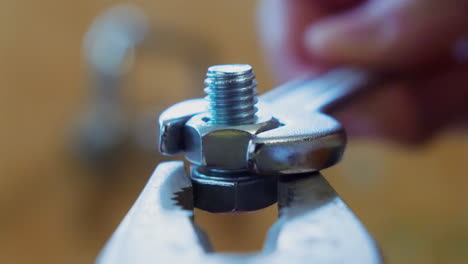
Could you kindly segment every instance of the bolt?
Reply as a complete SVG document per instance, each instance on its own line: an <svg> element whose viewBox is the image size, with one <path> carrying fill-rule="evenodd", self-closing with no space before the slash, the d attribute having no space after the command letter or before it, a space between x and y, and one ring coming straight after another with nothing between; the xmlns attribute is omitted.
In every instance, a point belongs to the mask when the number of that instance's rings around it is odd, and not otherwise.
<svg viewBox="0 0 468 264"><path fill-rule="evenodd" d="M194 165L191 171L191 176L194 195L194 205L198 208L212 212L249 211L261 209L276 202L276 176L265 177L249 170L246 157L248 150L249 143L257 133L279 127L279 122L270 115L260 112L257 116L257 83L251 66L246 64L229 64L212 66L208 68L205 88L208 113L197 115L188 120L185 125L186 158Z"/></svg>
<svg viewBox="0 0 468 264"><path fill-rule="evenodd" d="M257 102L257 94L255 76L251 66L246 64L228 64L226 65L218 65L209 67L205 81L207 86L204 90L207 94L206 98L209 102L208 110L211 117L210 122L214 124L225 125L242 125L255 123L257 109L255 106Z"/></svg>
<svg viewBox="0 0 468 264"><path fill-rule="evenodd" d="M231 176L232 170L242 170L247 171L251 169L247 156L249 149L249 144L259 133L279 127L280 123L265 108L257 113L256 83L254 74L251 66L246 64L233 64L229 65L219 65L208 67L205 92L207 92L205 112L192 117L185 122L184 139L186 159L194 165L205 167L209 171L227 171L227 177Z"/></svg>

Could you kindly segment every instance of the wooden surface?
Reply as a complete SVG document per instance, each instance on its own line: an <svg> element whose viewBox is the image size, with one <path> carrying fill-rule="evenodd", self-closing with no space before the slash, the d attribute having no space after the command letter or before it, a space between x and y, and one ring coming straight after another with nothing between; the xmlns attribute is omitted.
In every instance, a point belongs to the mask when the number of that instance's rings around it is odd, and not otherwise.
<svg viewBox="0 0 468 264"><path fill-rule="evenodd" d="M85 110L87 100L86 73L81 56L82 37L96 15L118 1L1 0L0 5L0 117L1 122L0 137L0 263L91 263L135 199L160 157L147 155L135 147L121 154L123 159L110 170L96 172L82 165L71 152L71 135L78 116ZM443 134L429 145L418 149L405 149L395 146L372 142L350 142L345 160L338 166L323 173L360 217L378 241L389 263L468 263L468 204L465 197L468 191L468 138L461 134ZM217 50L219 63L249 63L255 66L260 91L265 91L274 85L263 62L255 33L255 2L247 0L237 1L184 1L140 0L134 2L140 5L150 17L153 25L168 29L189 32L209 41ZM135 110L171 104L186 97L188 81L174 73L179 67L170 60L154 62L141 57L129 79L128 97ZM197 211L197 220L212 235L215 247L220 250L254 250L260 248L265 231L274 220L276 211L272 207L263 211L239 216L213 215ZM191 84L193 89L202 89L202 77L199 83Z"/></svg>

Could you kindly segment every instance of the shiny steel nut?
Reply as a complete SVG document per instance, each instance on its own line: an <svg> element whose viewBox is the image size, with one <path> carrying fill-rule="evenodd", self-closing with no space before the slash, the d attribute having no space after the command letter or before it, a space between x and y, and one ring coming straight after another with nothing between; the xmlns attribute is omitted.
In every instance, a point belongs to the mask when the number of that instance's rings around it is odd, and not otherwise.
<svg viewBox="0 0 468 264"><path fill-rule="evenodd" d="M256 137L256 135L262 132L276 128L280 126L279 121L270 115L259 113L258 120L255 124L231 126L211 124L208 114L204 113L192 117L185 125L185 133L184 140L186 148L185 150L187 160L196 165L219 170L244 170L249 168L248 159L248 150L250 141Z"/></svg>

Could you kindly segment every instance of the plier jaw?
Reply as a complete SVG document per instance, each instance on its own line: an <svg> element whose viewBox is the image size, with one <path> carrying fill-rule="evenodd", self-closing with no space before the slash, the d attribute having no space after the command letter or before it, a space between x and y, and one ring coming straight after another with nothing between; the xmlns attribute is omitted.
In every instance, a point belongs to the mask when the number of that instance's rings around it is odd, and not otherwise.
<svg viewBox="0 0 468 264"><path fill-rule="evenodd" d="M360 222L319 172L308 173L291 177L280 177L278 181L279 218L269 231L263 250L255 254L239 255L213 253L208 238L193 221L193 204L190 199L191 181L186 172L182 162L175 161L162 163L158 166L134 205L110 239L98 258L97 263L105 264L132 263L270 263L345 263L374 264L383 262L376 244Z"/></svg>

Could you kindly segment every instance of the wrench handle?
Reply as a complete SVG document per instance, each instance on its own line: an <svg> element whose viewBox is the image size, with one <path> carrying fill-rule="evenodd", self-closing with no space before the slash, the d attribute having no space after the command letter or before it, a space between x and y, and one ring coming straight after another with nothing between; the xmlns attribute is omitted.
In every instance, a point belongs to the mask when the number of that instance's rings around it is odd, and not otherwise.
<svg viewBox="0 0 468 264"><path fill-rule="evenodd" d="M288 111L301 112L320 112L328 114L333 114L355 98L364 94L382 82L384 78L378 76L364 71L352 69L338 69L326 73L320 76L307 76L290 81L262 95L261 98L264 102L274 105L276 109L288 109Z"/></svg>

